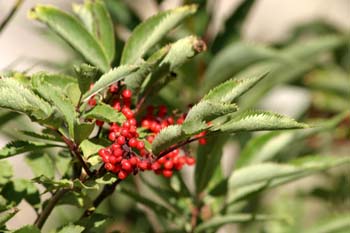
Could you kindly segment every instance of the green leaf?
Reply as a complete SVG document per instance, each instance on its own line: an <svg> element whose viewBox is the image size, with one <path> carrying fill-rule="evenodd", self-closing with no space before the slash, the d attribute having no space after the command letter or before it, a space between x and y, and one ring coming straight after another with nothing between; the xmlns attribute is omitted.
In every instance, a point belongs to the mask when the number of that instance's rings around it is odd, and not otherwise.
<svg viewBox="0 0 350 233"><path fill-rule="evenodd" d="M165 11L158 14L148 19L144 22L137 26L128 40L124 47L121 60L121 64L133 64L138 62L138 60L142 58L146 52L161 40L168 32L179 24L183 20L187 17L191 15L196 11L197 7L194 5L188 5L171 10Z"/></svg>
<svg viewBox="0 0 350 233"><path fill-rule="evenodd" d="M169 52L170 46L166 46L154 53L151 57L147 59L147 61L140 64L140 69L132 74L128 76L128 78L124 80L125 84L129 90L130 89L133 93L138 93L140 88L142 84L146 78L151 72L157 68L162 60L166 55Z"/></svg>
<svg viewBox="0 0 350 233"><path fill-rule="evenodd" d="M19 210L20 209L15 208L13 209L11 209L13 210L8 212L4 214L1 214L0 217L0 230L1 228L1 227L5 226L6 222L10 220L10 219L16 215Z"/></svg>
<svg viewBox="0 0 350 233"><path fill-rule="evenodd" d="M53 74L44 72L40 72L32 75L31 76L32 79L39 79L44 81L52 85L61 89L65 89L68 85L77 83L77 82L76 78L73 77L68 75L62 74Z"/></svg>
<svg viewBox="0 0 350 233"><path fill-rule="evenodd" d="M12 167L10 163L6 160L0 162L0 185L4 184L10 180L13 174Z"/></svg>
<svg viewBox="0 0 350 233"><path fill-rule="evenodd" d="M28 225L21 227L21 228L14 231L12 232L15 233L40 233L40 231L36 226L32 225Z"/></svg>
<svg viewBox="0 0 350 233"><path fill-rule="evenodd" d="M210 121L220 116L227 114L232 113L238 110L238 106L236 104L232 104L224 103L217 101L214 102L205 100L201 101L192 107L189 111L184 122L184 123L192 121Z"/></svg>
<svg viewBox="0 0 350 233"><path fill-rule="evenodd" d="M76 123L76 119L77 115L75 109L75 108L72 103L67 96L65 96L62 90L54 86L47 82L41 77L38 77L34 78L33 76L32 83L33 87L37 93L38 93L45 99L54 105L59 111L63 116L68 126L69 134L71 138L74 138L74 126Z"/></svg>
<svg viewBox="0 0 350 233"><path fill-rule="evenodd" d="M299 145L300 142L313 135L320 133L320 132L332 130L338 125L345 119L349 116L349 112L343 112L328 120L322 122L318 124L313 124L313 128L308 129L289 132L271 132L261 135L255 137L249 141L242 151L236 163L236 168L244 167L249 164L258 163L274 158L278 154L293 148L294 146Z"/></svg>
<svg viewBox="0 0 350 233"><path fill-rule="evenodd" d="M87 91L89 90L91 83L92 85L97 78L99 74L99 70L96 67L88 65L89 64L82 64L78 66L76 66L74 67L74 71L77 76L80 92L83 94Z"/></svg>
<svg viewBox="0 0 350 233"><path fill-rule="evenodd" d="M171 125L161 130L160 132L155 138L152 144L152 151L155 155L156 154L160 153L161 151L186 138L186 136L183 132L181 128L181 125Z"/></svg>
<svg viewBox="0 0 350 233"><path fill-rule="evenodd" d="M223 135L213 138L208 138L207 144L199 146L197 150L195 173L195 184L197 194L201 193L208 185L210 181L213 176L216 169L220 167L220 163L223 151L223 147L227 139L227 135Z"/></svg>
<svg viewBox="0 0 350 233"><path fill-rule="evenodd" d="M88 0L82 5L73 5L73 9L79 16L90 33L94 35L95 39L97 39L103 48L104 52L107 56L109 63L111 63L114 57L115 51L115 46L114 29L112 20L109 15L108 11L103 1L97 0L92 1Z"/></svg>
<svg viewBox="0 0 350 233"><path fill-rule="evenodd" d="M40 176L33 179L31 179L35 182L43 185L50 191L62 188L71 189L75 189L79 190L81 189L94 190L98 190L98 185L93 181L88 181L84 183L78 179L73 180L67 179L54 180L47 177L43 175Z"/></svg>
<svg viewBox="0 0 350 233"><path fill-rule="evenodd" d="M86 100L93 95L108 87L112 84L125 78L129 75L134 72L139 68L138 66L128 65L123 65L125 66L120 66L111 70L100 77L100 78L94 85L92 89L91 89L83 95L83 99Z"/></svg>
<svg viewBox="0 0 350 233"><path fill-rule="evenodd" d="M52 134L46 133L38 133L30 131L22 130L21 129L20 133L28 137L29 137L42 140L53 141L63 141L57 136Z"/></svg>
<svg viewBox="0 0 350 233"><path fill-rule="evenodd" d="M54 144L50 144L39 142L35 142L27 141L15 140L17 141L13 141L7 144L2 148L0 150L0 159L3 159L9 157L26 152L34 151L43 149L46 148L54 147L58 146Z"/></svg>
<svg viewBox="0 0 350 233"><path fill-rule="evenodd" d="M196 227L194 232L196 233L211 229L216 229L219 227L229 223L241 223L255 221L265 221L278 220L282 220L281 218L275 217L274 216L257 214L258 215L250 214L237 214L221 216L216 216L200 224Z"/></svg>
<svg viewBox="0 0 350 233"><path fill-rule="evenodd" d="M0 81L0 107L15 111L24 113L29 115L37 119L46 119L52 114L52 110L49 104L36 95L30 90L18 82L13 79L9 78L2 78Z"/></svg>
<svg viewBox="0 0 350 233"><path fill-rule="evenodd" d="M126 119L124 115L120 112L119 112L115 109L109 105L102 103L100 103L97 105L88 112L83 115L84 118L89 119L96 119L108 122L114 122L121 123L125 121Z"/></svg>
<svg viewBox="0 0 350 233"><path fill-rule="evenodd" d="M314 156L308 156L291 162L287 164L265 163L244 167L235 171L229 178L229 197L228 199L230 203L238 201L243 198L258 192L290 182L313 174L339 165L344 165L350 163L350 159L346 157Z"/></svg>
<svg viewBox="0 0 350 233"><path fill-rule="evenodd" d="M306 233L334 233L347 232L350 228L350 216L349 214L345 214L343 215L335 216L327 220L324 220L316 225L313 226L309 228L304 231Z"/></svg>
<svg viewBox="0 0 350 233"><path fill-rule="evenodd" d="M94 129L95 125L94 123L80 123L76 124L74 129L75 131L74 135L75 137L75 142L79 145L82 141L86 139L90 136Z"/></svg>
<svg viewBox="0 0 350 233"><path fill-rule="evenodd" d="M299 123L293 119L285 116L274 113L262 111L248 111L238 114L231 120L221 125L212 128L213 131L219 130L220 132L231 133L246 131L252 131L271 130L294 129L306 128L308 126L305 124Z"/></svg>
<svg viewBox="0 0 350 233"><path fill-rule="evenodd" d="M29 204L33 205L35 209L39 208L40 200L40 195L38 190L34 184L30 180L24 179L12 179L10 183L9 181L3 188L0 192L0 194L12 204L15 205L19 204L24 198Z"/></svg>
<svg viewBox="0 0 350 233"><path fill-rule="evenodd" d="M262 46L261 45L251 44L244 42L235 42L228 46L227 46L215 56L213 57L212 61L209 65L206 73L204 79L204 90L207 90L214 86L219 84L234 76L239 72L249 66L257 63L261 61L269 60L282 59L282 56L275 50L271 48Z"/></svg>
<svg viewBox="0 0 350 233"><path fill-rule="evenodd" d="M106 215L97 213L93 213L93 214L87 217L81 219L76 223L83 226L87 229L92 232L99 232L104 231L100 228L102 228L106 225L107 221L111 219L111 217Z"/></svg>
<svg viewBox="0 0 350 233"><path fill-rule="evenodd" d="M33 18L38 20L46 24L55 32L65 40L75 49L84 56L86 60L87 60L99 68L103 71L107 71L109 68L109 63L107 57L98 41L91 35L77 19L70 15L54 7L47 6L43 6L39 5L32 10L29 15Z"/></svg>
<svg viewBox="0 0 350 233"><path fill-rule="evenodd" d="M85 227L78 225L68 225L66 226L65 226L58 231L57 233L80 233L84 231L85 229Z"/></svg>
<svg viewBox="0 0 350 233"><path fill-rule="evenodd" d="M55 169L53 161L48 154L44 153L32 153L25 157L26 164L27 163L32 170L35 176L39 176L44 175L48 177L49 178L53 178L55 174Z"/></svg>
<svg viewBox="0 0 350 233"><path fill-rule="evenodd" d="M97 154L100 149L104 148L104 146L100 145L94 143L89 140L84 140L80 145L80 147L83 153L84 157L88 158L89 157L92 155Z"/></svg>
<svg viewBox="0 0 350 233"><path fill-rule="evenodd" d="M230 103L235 100L249 90L261 80L268 75L265 71L265 73L261 73L257 75L251 76L248 78L231 79L217 86L208 93L202 100L206 100L216 102L216 101L226 103Z"/></svg>

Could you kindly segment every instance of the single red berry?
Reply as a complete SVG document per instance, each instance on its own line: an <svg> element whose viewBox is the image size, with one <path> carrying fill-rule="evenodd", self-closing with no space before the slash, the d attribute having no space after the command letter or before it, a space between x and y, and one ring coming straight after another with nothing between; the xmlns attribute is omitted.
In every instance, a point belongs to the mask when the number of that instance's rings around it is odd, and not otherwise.
<svg viewBox="0 0 350 233"><path fill-rule="evenodd" d="M160 163L156 162L155 162L151 165L151 169L154 171L159 170L161 166Z"/></svg>
<svg viewBox="0 0 350 233"><path fill-rule="evenodd" d="M118 178L122 180L124 180L128 175L128 173L126 171L122 170L120 170L118 174Z"/></svg>
<svg viewBox="0 0 350 233"><path fill-rule="evenodd" d="M123 150L120 148L118 148L113 151L113 155L117 157L121 157L123 153Z"/></svg>
<svg viewBox="0 0 350 233"><path fill-rule="evenodd" d="M169 160L164 163L164 168L169 170L172 169L174 164L173 165L173 161Z"/></svg>
<svg viewBox="0 0 350 233"><path fill-rule="evenodd" d="M123 123L122 127L126 129L129 129L131 125L130 122L127 121Z"/></svg>
<svg viewBox="0 0 350 233"><path fill-rule="evenodd" d="M131 138L131 140L130 138L128 143L130 147L136 147L138 143L137 139L135 138Z"/></svg>
<svg viewBox="0 0 350 233"><path fill-rule="evenodd" d="M101 157L105 156L107 153L106 154L106 149L103 148L99 150L98 153Z"/></svg>
<svg viewBox="0 0 350 233"><path fill-rule="evenodd" d="M114 141L115 141L116 137L116 136L115 132L110 132L108 136L109 140Z"/></svg>
<svg viewBox="0 0 350 233"><path fill-rule="evenodd" d="M150 143L152 143L155 137L152 135L151 135L147 137L147 141Z"/></svg>
<svg viewBox="0 0 350 233"><path fill-rule="evenodd" d="M93 97L91 97L88 101L88 105L91 106L95 106L97 103L96 99Z"/></svg>
<svg viewBox="0 0 350 233"><path fill-rule="evenodd" d="M97 121L95 122L97 126L102 127L104 123L104 121L99 120L95 120Z"/></svg>
<svg viewBox="0 0 350 233"><path fill-rule="evenodd" d="M109 157L109 162L113 164L117 163L117 159L118 160L116 156L113 155Z"/></svg>
<svg viewBox="0 0 350 233"><path fill-rule="evenodd" d="M186 159L186 163L189 165L194 165L196 161L195 158L191 157L187 157Z"/></svg>
<svg viewBox="0 0 350 233"><path fill-rule="evenodd" d="M106 169L106 170L110 171L114 169L114 165L111 163L105 163L105 165L104 165Z"/></svg>
<svg viewBox="0 0 350 233"><path fill-rule="evenodd" d="M117 143L113 143L111 147L113 152L113 154L115 150L120 149L121 146Z"/></svg>
<svg viewBox="0 0 350 233"><path fill-rule="evenodd" d="M134 166L138 164L139 161L137 157L133 156L135 157L131 157L129 160L130 164Z"/></svg>
<svg viewBox="0 0 350 233"><path fill-rule="evenodd" d="M128 99L130 99L132 97L132 93L131 90L127 89L123 90L122 94L123 98Z"/></svg>
<svg viewBox="0 0 350 233"><path fill-rule="evenodd" d="M129 137L130 133L129 133L128 129L122 128L120 134L125 137Z"/></svg>
<svg viewBox="0 0 350 233"><path fill-rule="evenodd" d="M135 118L132 118L127 121L131 124L130 125L136 126L137 124L137 122Z"/></svg>
<svg viewBox="0 0 350 233"><path fill-rule="evenodd" d="M145 145L144 142L140 141L138 141L136 147L139 151L140 150L144 149Z"/></svg>
<svg viewBox="0 0 350 233"><path fill-rule="evenodd" d="M150 121L146 119L147 120L143 120L141 123L141 125L143 128L147 128L148 129L149 128L151 123L150 122Z"/></svg>
<svg viewBox="0 0 350 233"><path fill-rule="evenodd" d="M206 138L201 138L198 140L199 144L204 145L208 142L207 141Z"/></svg>
<svg viewBox="0 0 350 233"><path fill-rule="evenodd" d="M125 136L118 136L116 141L117 141L118 144L121 145L125 144L126 141Z"/></svg>
<svg viewBox="0 0 350 233"><path fill-rule="evenodd" d="M132 170L132 166L130 162L129 161L124 159L124 160L121 161L122 167L123 170L130 171Z"/></svg>
<svg viewBox="0 0 350 233"><path fill-rule="evenodd" d="M163 172L162 172L164 177L169 178L173 175L173 171L171 170L165 170L167 169L163 170Z"/></svg>
<svg viewBox="0 0 350 233"><path fill-rule="evenodd" d="M158 163L163 164L167 161L165 156L162 157L158 159Z"/></svg>
<svg viewBox="0 0 350 233"><path fill-rule="evenodd" d="M109 91L112 93L116 93L118 90L118 86L114 84L113 84L109 87Z"/></svg>
<svg viewBox="0 0 350 233"><path fill-rule="evenodd" d="M121 107L120 102L116 101L113 105L113 108L117 110L118 111L122 110L121 109Z"/></svg>
<svg viewBox="0 0 350 233"><path fill-rule="evenodd" d="M138 167L143 170L147 170L148 166L148 163L145 161L141 161L138 163Z"/></svg>

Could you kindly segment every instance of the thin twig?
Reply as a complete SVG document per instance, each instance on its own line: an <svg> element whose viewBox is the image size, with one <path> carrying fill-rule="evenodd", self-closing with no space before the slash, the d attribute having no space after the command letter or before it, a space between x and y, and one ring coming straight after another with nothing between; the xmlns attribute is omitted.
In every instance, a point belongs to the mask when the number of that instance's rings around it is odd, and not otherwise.
<svg viewBox="0 0 350 233"><path fill-rule="evenodd" d="M65 188L66 189L61 189L55 192L51 198L50 199L48 203L43 210L36 220L34 224L40 229L41 229L57 203L64 194L70 190Z"/></svg>
<svg viewBox="0 0 350 233"><path fill-rule="evenodd" d="M0 28L0 34L6 26L10 21L13 16L14 16L16 12L22 4L23 2L23 0L17 0L15 4L12 8L10 12L2 22L1 21Z"/></svg>
<svg viewBox="0 0 350 233"><path fill-rule="evenodd" d="M120 178L113 183L108 185L105 185L103 189L93 202L93 203L92 207L86 210L81 217L82 218L87 217L93 214L98 206L100 205L103 200L112 194L117 186L122 180Z"/></svg>

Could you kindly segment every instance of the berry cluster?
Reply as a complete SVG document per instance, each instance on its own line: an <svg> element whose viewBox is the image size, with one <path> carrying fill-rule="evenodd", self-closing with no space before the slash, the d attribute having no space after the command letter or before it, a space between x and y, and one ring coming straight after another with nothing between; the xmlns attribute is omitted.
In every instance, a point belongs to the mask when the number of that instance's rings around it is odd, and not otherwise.
<svg viewBox="0 0 350 233"><path fill-rule="evenodd" d="M160 106L156 108L152 106L148 106L146 116L142 118L140 127L147 132L147 136L141 138L138 132L138 123L131 108L131 102L132 94L130 90L124 88L119 96L117 95L112 104L113 108L122 113L127 120L121 124L111 123L109 127L108 139L113 143L109 146L98 151L98 153L104 163L105 169L117 175L119 179L124 179L131 174L136 174L140 171L148 170L153 171L157 174L161 174L165 177L171 177L174 170L181 170L185 164L190 165L195 164L195 158L187 155L181 150L175 149L158 159L146 149L145 144L146 140L151 144L158 133L164 128L175 123L182 124L185 118L184 113L175 120L173 116L169 116L166 106ZM113 84L108 91L111 93L118 93L119 86ZM204 137L198 140L201 144L205 144ZM102 126L105 122L96 121L97 125ZM92 101L88 103L92 107L97 103ZM206 133L202 133L198 136L202 137ZM93 96L89 101L94 98Z"/></svg>

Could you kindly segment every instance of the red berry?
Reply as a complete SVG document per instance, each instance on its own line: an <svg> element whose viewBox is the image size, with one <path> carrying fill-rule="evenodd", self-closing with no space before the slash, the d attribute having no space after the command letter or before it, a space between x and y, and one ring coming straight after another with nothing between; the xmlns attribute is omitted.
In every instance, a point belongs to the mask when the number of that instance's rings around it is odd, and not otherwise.
<svg viewBox="0 0 350 233"><path fill-rule="evenodd" d="M115 132L110 132L108 136L109 140L114 141L116 139L116 135Z"/></svg>
<svg viewBox="0 0 350 233"><path fill-rule="evenodd" d="M140 141L138 141L136 147L139 151L140 150L144 149L145 145L144 142Z"/></svg>
<svg viewBox="0 0 350 233"><path fill-rule="evenodd" d="M164 156L158 159L158 163L163 164L166 162L166 157Z"/></svg>
<svg viewBox="0 0 350 233"><path fill-rule="evenodd" d="M135 138L131 138L131 140L130 138L128 143L130 147L136 147L138 143L137 139Z"/></svg>
<svg viewBox="0 0 350 233"><path fill-rule="evenodd" d="M121 109L120 101L119 103L118 101L113 104L113 108L117 110L118 111L122 110Z"/></svg>
<svg viewBox="0 0 350 233"><path fill-rule="evenodd" d="M151 166L151 169L154 171L159 170L161 166L158 162L154 162Z"/></svg>
<svg viewBox="0 0 350 233"><path fill-rule="evenodd" d="M96 99L93 97L91 97L88 102L88 105L91 106L95 106L97 103Z"/></svg>
<svg viewBox="0 0 350 233"><path fill-rule="evenodd" d="M114 144L113 143L111 147L113 152L113 154L115 150L120 149L121 146L119 144L115 143Z"/></svg>
<svg viewBox="0 0 350 233"><path fill-rule="evenodd" d="M134 166L138 164L139 161L137 157L133 156L135 157L131 157L129 160L130 164Z"/></svg>
<svg viewBox="0 0 350 233"><path fill-rule="evenodd" d="M118 136L117 140L116 140L119 145L121 145L125 144L126 140L124 136Z"/></svg>
<svg viewBox="0 0 350 233"><path fill-rule="evenodd" d="M105 166L106 170L110 171L114 169L114 165L111 163L107 163L103 166Z"/></svg>
<svg viewBox="0 0 350 233"><path fill-rule="evenodd" d="M117 159L118 160L116 156L110 156L109 158L109 162L113 164L117 163Z"/></svg>
<svg viewBox="0 0 350 233"><path fill-rule="evenodd" d="M195 164L196 161L195 158L191 157L187 157L186 159L186 163L189 165L191 165Z"/></svg>
<svg viewBox="0 0 350 233"><path fill-rule="evenodd" d="M152 143L154 139L154 136L151 135L147 137L147 141L150 143Z"/></svg>
<svg viewBox="0 0 350 233"><path fill-rule="evenodd" d="M100 149L98 152L98 154L102 157L106 155L107 153L106 154L106 149L102 148L104 149Z"/></svg>
<svg viewBox="0 0 350 233"><path fill-rule="evenodd" d="M129 133L130 134L128 130L124 128L122 129L121 130L120 134L125 137L129 137Z"/></svg>
<svg viewBox="0 0 350 233"><path fill-rule="evenodd" d="M135 118L132 118L127 121L131 124L130 125L136 126L137 124L137 122Z"/></svg>
<svg viewBox="0 0 350 233"><path fill-rule="evenodd" d="M120 172L119 170L118 177L119 179L124 180L128 175L128 173L123 170L121 170Z"/></svg>
<svg viewBox="0 0 350 233"><path fill-rule="evenodd" d="M113 84L109 87L109 91L112 93L116 93L118 90L118 86L114 84Z"/></svg>
<svg viewBox="0 0 350 233"><path fill-rule="evenodd" d="M207 141L206 138L201 138L198 140L199 144L204 145L208 142Z"/></svg>
<svg viewBox="0 0 350 233"><path fill-rule="evenodd" d="M138 163L138 167L143 170L147 170L148 166L148 163L145 161L141 161Z"/></svg>
<svg viewBox="0 0 350 233"><path fill-rule="evenodd" d="M123 150L120 148L118 148L113 151L113 155L117 157L121 157L123 153Z"/></svg>
<svg viewBox="0 0 350 233"><path fill-rule="evenodd" d="M132 170L132 166L130 162L129 161L124 159L124 160L121 161L122 167L123 170L130 171Z"/></svg>
<svg viewBox="0 0 350 233"><path fill-rule="evenodd" d="M171 170L163 170L163 172L162 172L164 177L169 178L173 175L173 171Z"/></svg>
<svg viewBox="0 0 350 233"><path fill-rule="evenodd" d="M147 128L148 129L149 128L151 123L150 122L150 121L146 119L147 120L143 120L141 123L141 125L143 128Z"/></svg>
<svg viewBox="0 0 350 233"><path fill-rule="evenodd" d="M173 161L169 160L164 163L164 168L169 170L173 168Z"/></svg>
<svg viewBox="0 0 350 233"><path fill-rule="evenodd" d="M122 96L126 99L130 99L132 97L132 93L131 90L127 89L125 89L124 91L123 89Z"/></svg>
<svg viewBox="0 0 350 233"><path fill-rule="evenodd" d="M104 121L99 120L95 120L97 121L95 122L97 126L101 127L102 125L103 127Z"/></svg>

